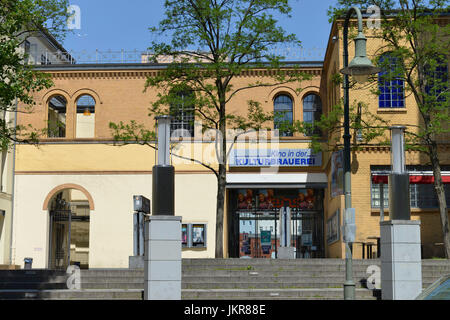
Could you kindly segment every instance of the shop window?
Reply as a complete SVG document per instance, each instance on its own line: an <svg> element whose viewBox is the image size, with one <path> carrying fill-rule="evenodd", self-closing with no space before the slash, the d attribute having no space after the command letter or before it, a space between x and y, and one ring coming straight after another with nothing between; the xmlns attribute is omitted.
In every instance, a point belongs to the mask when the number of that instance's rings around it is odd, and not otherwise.
<svg viewBox="0 0 450 320"><path fill-rule="evenodd" d="M170 107L170 113L173 118L171 125L171 136L182 137L194 137L194 123L195 119L194 96L193 92L189 90L185 89L182 90L176 89L171 93L174 100Z"/></svg>
<svg viewBox="0 0 450 320"><path fill-rule="evenodd" d="M401 108L405 107L404 94L404 81L401 75L399 59L395 57L389 53L385 53L380 57L379 62L379 66L381 70L379 74L378 81L380 95L379 96L379 108Z"/></svg>
<svg viewBox="0 0 450 320"><path fill-rule="evenodd" d="M92 96L88 95L81 95L77 100L76 106L77 106L76 131L76 138L93 138L95 135L95 111L96 104L95 100Z"/></svg>
<svg viewBox="0 0 450 320"><path fill-rule="evenodd" d="M417 208L430 209L439 207L437 196L434 188L434 184L410 184L410 204L411 208ZM371 183L371 208L380 208L380 184ZM383 184L384 204L384 208L389 208L389 188L388 184ZM431 175L431 171L429 167L420 167L419 170L414 170L418 168L408 166L408 170L412 176L415 171L425 172ZM450 203L450 184L445 184L444 186L447 204ZM381 172L388 173L390 169L387 165L384 170L378 169L372 170L372 175ZM440 169L446 170L444 167Z"/></svg>
<svg viewBox="0 0 450 320"><path fill-rule="evenodd" d="M230 232L229 244L231 257L260 258L277 258L278 248L281 243L289 242L291 247L295 247L295 258L319 258L324 257L323 202L324 189L303 188L287 189L257 189L250 188L246 189L232 189L230 197L230 216L233 228Z"/></svg>
<svg viewBox="0 0 450 320"><path fill-rule="evenodd" d="M48 103L48 138L62 138L66 137L66 119L67 103L66 99L62 96L57 95L51 98Z"/></svg>
<svg viewBox="0 0 450 320"><path fill-rule="evenodd" d="M280 136L292 136L292 130L290 130L290 126L292 126L293 122L293 100L287 95L282 94L277 96L274 101L274 129L278 129L280 133Z"/></svg>
<svg viewBox="0 0 450 320"><path fill-rule="evenodd" d="M310 125L310 129L305 132L305 136L310 136L314 134L319 135L321 134L320 129L314 126L315 122L319 121L321 119L322 111L322 104L321 100L319 96L315 94L308 94L303 100L303 122Z"/></svg>

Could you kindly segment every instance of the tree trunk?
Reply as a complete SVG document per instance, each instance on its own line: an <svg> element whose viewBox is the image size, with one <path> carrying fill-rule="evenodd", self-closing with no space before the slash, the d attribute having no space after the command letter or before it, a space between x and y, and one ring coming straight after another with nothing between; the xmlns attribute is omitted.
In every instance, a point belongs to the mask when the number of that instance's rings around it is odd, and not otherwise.
<svg viewBox="0 0 450 320"><path fill-rule="evenodd" d="M223 250L223 246L224 230L223 231L224 213L225 196L226 186L226 165L222 164L219 164L219 171L217 179L218 179L217 199L216 212L216 229L215 258L224 258Z"/></svg>
<svg viewBox="0 0 450 320"><path fill-rule="evenodd" d="M439 210L441 223L441 227L443 236L444 249L446 258L449 259L450 257L450 233L449 228L448 209L445 196L445 191L440 168L438 156L438 152L436 143L432 142L429 147L430 153L430 157L434 178L434 185L438 200L439 204Z"/></svg>
<svg viewBox="0 0 450 320"><path fill-rule="evenodd" d="M226 155L227 151L226 134L226 115L225 90L221 81L217 78L216 84L218 89L218 93L220 104L219 117L220 115L219 128L219 137L215 136L220 142L219 149L217 153L219 166L218 174L217 178L218 182L216 212L216 237L215 258L224 258L223 249L224 232L223 228L224 220L224 211L226 187L226 178L227 162ZM216 140L216 148L218 147Z"/></svg>

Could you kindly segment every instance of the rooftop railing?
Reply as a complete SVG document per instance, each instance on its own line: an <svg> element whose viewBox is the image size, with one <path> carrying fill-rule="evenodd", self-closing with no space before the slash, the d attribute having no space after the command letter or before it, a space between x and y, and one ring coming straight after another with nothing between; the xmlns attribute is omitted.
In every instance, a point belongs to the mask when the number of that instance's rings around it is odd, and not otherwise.
<svg viewBox="0 0 450 320"><path fill-rule="evenodd" d="M47 51L35 52L31 52L28 61L29 64L40 65L65 64L114 64L137 63L147 63L152 53L148 51L136 49L132 50L118 49L120 50L97 50L93 51L86 51L88 50L76 51L72 50L65 52L58 51L54 52ZM322 61L325 53L325 49L319 48L314 48L286 47L284 48L277 48L268 52L272 54L283 56L285 61Z"/></svg>

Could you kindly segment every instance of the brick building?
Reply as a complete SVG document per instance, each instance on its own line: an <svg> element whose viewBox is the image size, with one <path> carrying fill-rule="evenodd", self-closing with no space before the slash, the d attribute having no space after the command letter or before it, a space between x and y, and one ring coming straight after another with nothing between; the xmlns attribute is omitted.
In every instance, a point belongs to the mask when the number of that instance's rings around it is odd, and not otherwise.
<svg viewBox="0 0 450 320"><path fill-rule="evenodd" d="M108 123L135 120L149 128L154 127L154 119L148 118L148 107L157 97L157 90L143 91L146 79L155 75L165 64L131 64L51 65L39 69L52 75L55 86L49 90L40 92L36 97L37 104L32 113L19 115L18 124L29 124L38 129L49 130L39 147L22 144L17 146L15 173L15 214L12 263L20 264L24 257L34 257L34 266L45 268L65 267L70 263L78 263L83 267L128 267L128 258L133 252L132 195L141 194L151 199L152 168L155 163L155 152L151 147L134 144L115 146ZM339 154L328 152L314 154L310 148L310 137L295 132L268 140L270 146L240 146L248 152L239 153L239 144L231 154L227 176L226 209L224 225L224 251L227 257L275 258L281 241L286 232L280 219L280 208L288 207L291 218L289 242L295 249L295 258L344 258L344 246L340 229L345 198L339 192L341 186L335 176L339 171ZM244 115L248 99L258 100L265 111L281 111L288 121L312 121L327 111L343 97L342 89L331 80L342 67L342 22L333 23L324 62L295 62L311 79L298 84L256 88L240 92L230 101L229 112ZM173 160L176 172L175 185L175 213L183 218L183 258L214 258L217 181L213 173L201 165ZM372 183L372 175L390 169L390 150L386 147L368 147L352 154L352 199L356 214L357 235L353 250L354 258L361 258L367 243L375 243L379 233L379 185ZM431 184L419 184L412 187L412 219L421 219L423 258L442 256L440 224ZM350 97L365 102L371 111L390 120L420 125L413 97L403 97L402 104L381 105L378 97L371 95L368 89L354 88ZM202 154L212 151L213 142L206 140L192 122L188 110L184 110L183 116L174 124L174 129L183 128L194 136L177 144L178 151L196 149ZM419 175L426 176L430 174L426 159L418 153L407 152L407 165ZM234 85L238 87L267 77L267 70L255 70L236 77ZM274 159L262 154L262 150L277 150L279 167L276 173L262 173L263 164ZM443 138L441 147L444 177L450 177L448 139ZM367 48L372 59L381 44L372 42Z"/></svg>

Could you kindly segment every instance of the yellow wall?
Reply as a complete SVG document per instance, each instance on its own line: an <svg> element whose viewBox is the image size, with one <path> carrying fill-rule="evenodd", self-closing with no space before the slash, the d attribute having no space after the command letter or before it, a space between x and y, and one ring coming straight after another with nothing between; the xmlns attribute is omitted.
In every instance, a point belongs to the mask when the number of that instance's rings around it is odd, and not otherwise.
<svg viewBox="0 0 450 320"><path fill-rule="evenodd" d="M352 207L356 209L356 242L365 241L377 242L367 237L379 236L379 209L371 209L371 186L370 165L390 165L390 148L366 147L352 153L352 173L351 177ZM379 116L393 124L407 124L411 126L408 130L414 132L422 123L414 97L406 91L405 96L405 108L378 108L378 96L369 91L377 88L377 81L371 85L356 85L351 87L349 100L352 106L357 102L364 102L368 107L370 113ZM328 44L321 83L321 90L324 96L324 110L331 110L332 106L337 103L343 98L342 84L338 86L334 86L331 80L333 74L338 74L343 67L343 20L333 24ZM437 209L426 210L411 208L412 220L422 220L421 229L422 243L424 247L424 254L429 257L436 256L439 251L435 243L442 242L441 226ZM371 37L371 31L365 27L364 31L368 39L367 44L367 55L374 62L379 55L384 52L380 49L386 44L378 39ZM328 189L326 195L327 215L332 215L339 207L341 210L341 223L344 209L344 196L331 199ZM415 152L406 152L406 165L429 165L430 160L426 155ZM344 243L340 242L329 246L327 253L329 257L345 257ZM450 164L450 151L447 144L439 147L439 157L442 164ZM349 35L349 62L354 58L354 43ZM355 243L353 253L354 258L361 258L361 245ZM335 137L342 137L342 130L338 130L328 137L328 141L333 141ZM330 165L326 169L330 181ZM356 26L351 24L350 35ZM385 211L386 219L388 219L388 207ZM389 138L389 130L386 130L386 137ZM333 42L332 37L336 36L337 40ZM340 140L341 149L343 140ZM444 142L448 143L448 137ZM332 145L328 148L333 149Z"/></svg>

